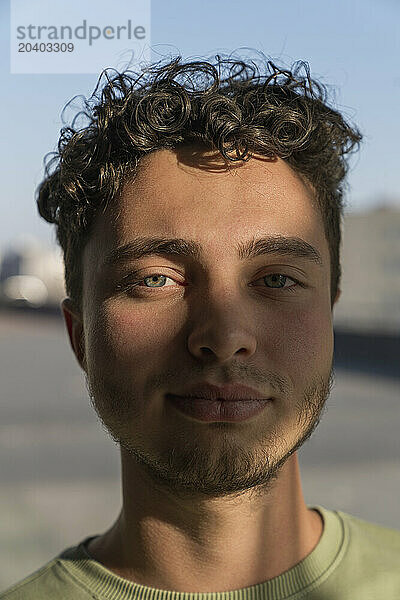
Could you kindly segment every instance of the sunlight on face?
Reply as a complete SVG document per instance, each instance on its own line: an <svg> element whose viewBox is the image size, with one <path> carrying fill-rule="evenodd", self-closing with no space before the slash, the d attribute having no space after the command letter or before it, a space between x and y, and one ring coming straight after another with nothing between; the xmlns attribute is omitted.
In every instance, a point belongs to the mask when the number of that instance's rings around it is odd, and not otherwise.
<svg viewBox="0 0 400 600"><path fill-rule="evenodd" d="M230 167L220 156L197 155L182 149L158 151L143 158L134 181L127 182L117 205L99 217L84 253L84 322L87 377L93 404L110 434L161 484L180 493L200 493L215 496L268 486L288 457L307 439L317 425L332 382L333 333L330 294L330 257L322 221L310 190L284 161L254 159ZM184 415L171 406L164 396L169 393L184 395L189 385L205 381L221 385L232 382L251 386L274 400L260 413L239 423L219 422L206 423ZM179 239L188 242L149 254L148 238ZM262 251L240 256L238 248L252 248L251 241L263 238Z"/></svg>

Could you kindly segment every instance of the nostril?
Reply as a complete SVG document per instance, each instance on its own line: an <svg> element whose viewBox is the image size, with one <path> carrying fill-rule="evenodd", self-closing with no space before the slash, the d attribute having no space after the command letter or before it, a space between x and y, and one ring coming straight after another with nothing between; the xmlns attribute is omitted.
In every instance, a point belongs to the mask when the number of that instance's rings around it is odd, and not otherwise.
<svg viewBox="0 0 400 600"><path fill-rule="evenodd" d="M213 352L210 348L206 347L201 347L200 349L206 354L213 354Z"/></svg>

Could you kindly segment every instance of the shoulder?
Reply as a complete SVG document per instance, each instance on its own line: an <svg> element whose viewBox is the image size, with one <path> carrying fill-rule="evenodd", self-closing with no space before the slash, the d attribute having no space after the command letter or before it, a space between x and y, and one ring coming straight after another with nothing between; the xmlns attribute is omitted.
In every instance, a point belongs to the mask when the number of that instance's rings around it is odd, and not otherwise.
<svg viewBox="0 0 400 600"><path fill-rule="evenodd" d="M70 598L74 600L86 600L92 597L71 575L58 558L55 558L36 571L8 589L0 593L0 600L67 600Z"/></svg>
<svg viewBox="0 0 400 600"><path fill-rule="evenodd" d="M384 598L400 597L400 530L392 529L375 523L366 521L349 514L337 511L343 522L347 539L345 554L343 562L350 569L352 576L364 580L366 587L375 585L377 590L385 591Z"/></svg>
<svg viewBox="0 0 400 600"><path fill-rule="evenodd" d="M359 547L359 550L368 553L373 553L378 559L380 555L386 559L394 555L399 561L400 553L400 530L394 529L371 522L367 521L341 511L337 511L348 529L351 543Z"/></svg>

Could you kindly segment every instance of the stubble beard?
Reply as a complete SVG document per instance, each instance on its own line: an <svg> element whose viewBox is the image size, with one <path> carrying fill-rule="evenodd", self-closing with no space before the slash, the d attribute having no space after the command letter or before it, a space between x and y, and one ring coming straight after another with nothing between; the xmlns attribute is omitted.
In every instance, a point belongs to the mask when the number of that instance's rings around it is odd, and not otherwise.
<svg viewBox="0 0 400 600"><path fill-rule="evenodd" d="M132 396L125 397L121 403L122 391L110 390L105 382L97 382L93 386L86 377L87 387L92 404L105 430L120 447L124 455L134 460L152 482L154 486L183 499L206 497L216 498L226 496L235 498L244 494L259 497L265 495L273 486L283 466L291 455L295 453L314 432L320 421L334 381L334 372L332 364L328 375L315 377L295 406L295 412L297 416L294 433L290 442L275 428L270 429L267 436L258 430L258 439L251 449L239 444L237 435L232 435L236 424L223 422L210 423L205 426L214 428L218 443L214 445L201 443L196 445L195 435L184 435L175 437L172 443L161 452L151 452L146 448L146 432L137 432L133 434L129 424L134 423L135 418L132 414Z"/></svg>

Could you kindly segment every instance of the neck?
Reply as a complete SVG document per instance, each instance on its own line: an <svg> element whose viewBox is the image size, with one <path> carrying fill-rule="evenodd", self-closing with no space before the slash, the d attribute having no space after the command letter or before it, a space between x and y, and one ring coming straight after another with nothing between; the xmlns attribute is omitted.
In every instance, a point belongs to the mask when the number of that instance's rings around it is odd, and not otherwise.
<svg viewBox="0 0 400 600"><path fill-rule="evenodd" d="M315 548L322 534L322 521L318 513L307 508L302 492L297 452L290 456L281 469L272 487L264 494L250 490L242 494L215 498L187 498L179 496L156 485L137 463L122 451L123 508L114 526L104 534L91 542L88 553L118 575L141 584L156 588L186 592L213 592L243 588L262 582L277 576L300 562Z"/></svg>

